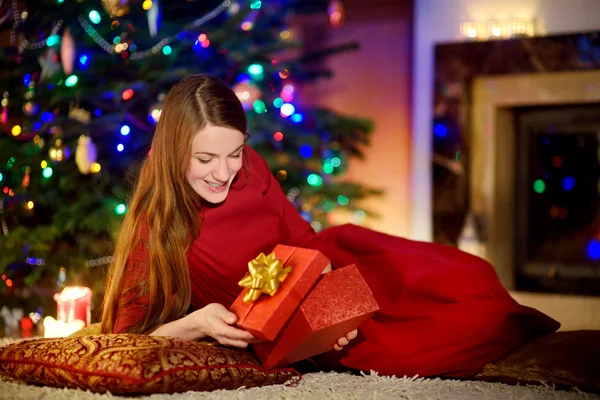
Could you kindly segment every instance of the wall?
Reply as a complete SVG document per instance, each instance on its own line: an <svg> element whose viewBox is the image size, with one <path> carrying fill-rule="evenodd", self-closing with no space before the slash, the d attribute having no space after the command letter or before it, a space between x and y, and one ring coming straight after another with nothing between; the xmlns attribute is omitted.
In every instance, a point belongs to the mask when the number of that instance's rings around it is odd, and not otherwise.
<svg viewBox="0 0 600 400"><path fill-rule="evenodd" d="M328 28L326 44L332 45L356 41L360 46L360 50L332 56L327 62L327 66L333 70L334 77L306 90L305 94L309 101L327 106L344 114L371 118L376 124L370 147L365 152L365 160L355 160L351 162L345 178L385 190L384 196L365 200L363 206L381 214L381 219L367 219L363 225L392 235L407 236L410 231L410 155L411 103L412 0L371 0L368 4L361 0L344 0L346 11L346 21L342 27L334 30ZM333 218L335 223L353 222L351 216L337 215ZM321 35L319 45L323 45L323 39Z"/></svg>
<svg viewBox="0 0 600 400"><path fill-rule="evenodd" d="M432 237L431 186L431 134L434 51L434 44L463 40L460 31L460 23L467 21L513 18L536 18L539 34L556 34L595 30L600 30L600 1L596 0L449 0L416 0L414 8L414 22L415 26L413 42L413 103L411 185L411 202L410 215L412 216L410 235L414 239L430 241Z"/></svg>

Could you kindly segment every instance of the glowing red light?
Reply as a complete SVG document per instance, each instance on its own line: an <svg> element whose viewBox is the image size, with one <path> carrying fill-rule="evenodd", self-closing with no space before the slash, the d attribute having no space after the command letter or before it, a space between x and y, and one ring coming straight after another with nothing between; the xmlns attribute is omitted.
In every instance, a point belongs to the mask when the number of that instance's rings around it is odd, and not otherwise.
<svg viewBox="0 0 600 400"><path fill-rule="evenodd" d="M134 91L131 89L126 89L122 94L123 101L124 100L129 100L133 97Z"/></svg>

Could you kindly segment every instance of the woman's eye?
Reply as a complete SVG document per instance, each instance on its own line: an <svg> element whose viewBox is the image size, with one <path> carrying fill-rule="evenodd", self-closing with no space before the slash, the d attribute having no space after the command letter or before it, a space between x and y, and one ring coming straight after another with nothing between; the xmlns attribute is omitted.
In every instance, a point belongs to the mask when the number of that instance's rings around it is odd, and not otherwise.
<svg viewBox="0 0 600 400"><path fill-rule="evenodd" d="M240 158L242 153L241 152L235 155L231 155L232 158Z"/></svg>
<svg viewBox="0 0 600 400"><path fill-rule="evenodd" d="M209 160L211 159L205 160L198 158L198 161L203 164L207 164L212 160Z"/></svg>

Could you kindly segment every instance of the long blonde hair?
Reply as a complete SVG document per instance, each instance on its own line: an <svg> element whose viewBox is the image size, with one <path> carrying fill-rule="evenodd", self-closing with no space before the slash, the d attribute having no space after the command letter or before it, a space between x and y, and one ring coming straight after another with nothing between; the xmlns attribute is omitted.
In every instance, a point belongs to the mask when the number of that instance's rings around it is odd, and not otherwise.
<svg viewBox="0 0 600 400"><path fill-rule="evenodd" d="M190 165L192 141L196 133L209 124L239 130L242 134L246 133L247 123L244 111L235 93L220 80L209 75L194 75L179 82L171 90L165 101L164 107L152 141L151 153L143 163L137 183L121 228L112 263L109 268L102 308L102 333L112 333L116 321L118 308L123 306L124 277L130 256L142 239L147 239L147 273L139 288L139 295L148 297L149 303L144 317L127 330L132 333L148 333L165 323L182 317L189 307L191 295L190 280L186 256L186 252L193 239L197 237L200 228L198 217L200 198L187 182L186 175ZM141 231L147 231L147 238L140 238Z"/></svg>

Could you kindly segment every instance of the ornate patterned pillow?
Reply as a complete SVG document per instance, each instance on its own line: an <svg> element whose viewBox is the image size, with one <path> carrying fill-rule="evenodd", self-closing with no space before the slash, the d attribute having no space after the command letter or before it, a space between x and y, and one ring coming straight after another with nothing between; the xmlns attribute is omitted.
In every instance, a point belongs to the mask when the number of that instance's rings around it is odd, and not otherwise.
<svg viewBox="0 0 600 400"><path fill-rule="evenodd" d="M0 374L25 382L64 388L77 388L94 392L110 392L114 394L140 394L185 392L190 390L204 391L253 387L297 381L300 375L292 368L266 371L249 353L176 338L129 334L103 334L76 337L28 340L0 347Z"/></svg>

